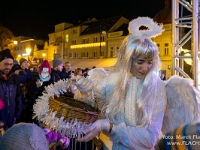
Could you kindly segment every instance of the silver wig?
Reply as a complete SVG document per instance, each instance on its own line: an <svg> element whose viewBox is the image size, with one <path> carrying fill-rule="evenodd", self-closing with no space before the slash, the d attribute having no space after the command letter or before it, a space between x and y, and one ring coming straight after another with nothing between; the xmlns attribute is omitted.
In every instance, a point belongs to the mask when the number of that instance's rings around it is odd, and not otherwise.
<svg viewBox="0 0 200 150"><path fill-rule="evenodd" d="M160 65L160 60L158 54L158 48L156 44L149 38L138 39L133 37L132 35L128 35L123 41L120 48L116 63L112 69L111 73L118 73L119 77L115 86L112 91L108 94L106 98L106 102L102 110L105 114L108 119L114 123L117 124L124 121L124 113L126 96L130 78L129 74L132 62L134 60L139 57L144 56L151 57L153 60L153 65L151 69L143 80L142 92L138 102L136 106L136 126L144 126L150 121L153 108L156 96L157 88L157 84L158 80L157 77Z"/></svg>

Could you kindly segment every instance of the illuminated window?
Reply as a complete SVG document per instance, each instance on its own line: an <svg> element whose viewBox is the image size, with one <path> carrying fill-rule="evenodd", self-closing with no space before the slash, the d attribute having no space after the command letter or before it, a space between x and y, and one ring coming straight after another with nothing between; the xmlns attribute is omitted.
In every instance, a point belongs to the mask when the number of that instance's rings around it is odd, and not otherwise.
<svg viewBox="0 0 200 150"><path fill-rule="evenodd" d="M66 34L65 39L66 42L70 41L69 40L69 36L70 35Z"/></svg>

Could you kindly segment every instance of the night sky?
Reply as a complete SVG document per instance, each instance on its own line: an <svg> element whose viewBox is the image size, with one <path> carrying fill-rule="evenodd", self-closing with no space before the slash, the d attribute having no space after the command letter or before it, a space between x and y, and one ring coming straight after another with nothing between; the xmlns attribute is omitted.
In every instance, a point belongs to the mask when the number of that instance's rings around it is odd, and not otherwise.
<svg viewBox="0 0 200 150"><path fill-rule="evenodd" d="M13 32L15 36L29 36L33 37L38 38L48 39L48 33L54 32L54 26L59 23L66 22L71 23L77 25L79 21L85 21L89 18L95 18L98 20L121 15L130 20L138 17L139 16L145 16L154 17L158 11L164 8L164 0L0 0L0 24L8 28Z"/></svg>

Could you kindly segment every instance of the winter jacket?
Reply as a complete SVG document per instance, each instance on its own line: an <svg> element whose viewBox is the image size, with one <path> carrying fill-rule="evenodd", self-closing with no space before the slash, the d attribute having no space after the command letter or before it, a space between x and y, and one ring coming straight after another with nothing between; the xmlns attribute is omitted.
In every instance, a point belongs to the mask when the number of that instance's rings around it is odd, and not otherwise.
<svg viewBox="0 0 200 150"><path fill-rule="evenodd" d="M8 78L6 81L0 74L0 97L3 101L4 103L4 107L1 111L0 109L0 120L4 122L5 126L4 125L4 129L6 129L10 127L14 124L14 117L15 119L19 118L22 110L22 98L21 100L22 93L22 88L21 90L19 79L16 74L12 73L11 72L8 76Z"/></svg>
<svg viewBox="0 0 200 150"><path fill-rule="evenodd" d="M70 76L71 72L73 73L73 71L68 71L70 72L67 73L64 68L63 70L60 74L60 78L63 79L72 78Z"/></svg>
<svg viewBox="0 0 200 150"><path fill-rule="evenodd" d="M49 80L49 84L54 84L54 82L56 82L60 80L61 79L60 76L60 72L55 70L52 68L51 69L51 79Z"/></svg>

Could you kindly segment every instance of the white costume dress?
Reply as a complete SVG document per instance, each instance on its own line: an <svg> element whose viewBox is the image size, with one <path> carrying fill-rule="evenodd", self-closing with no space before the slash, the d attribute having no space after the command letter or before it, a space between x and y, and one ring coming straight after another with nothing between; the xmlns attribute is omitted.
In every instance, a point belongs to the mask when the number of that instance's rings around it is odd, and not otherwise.
<svg viewBox="0 0 200 150"><path fill-rule="evenodd" d="M199 112L200 108L199 101L200 99L199 92L196 88L192 86L190 80L186 79L176 76L171 77L167 82L162 81L159 77L155 76L158 81L157 87L156 100L153 102L157 105L154 105L152 114L150 118L151 118L146 125L141 127L136 125L136 110L137 104L140 100L140 96L142 92L143 80L138 79L132 76L129 82L129 87L127 91L124 112L125 121L118 124L114 124L112 130L111 134L107 134L110 138L113 143L112 149L116 150L127 149L134 149L139 150L146 149L152 149L158 139L161 129L164 134L174 129L182 124L191 123L199 120ZM109 92L113 89L116 83L120 77L118 73L112 73L107 76L97 76L95 72L102 71L97 69L89 73L90 77L88 82L92 81L93 85L92 90L97 97L102 101L106 101ZM87 91L87 86L77 84L78 88L81 90ZM94 80L98 78L98 82ZM149 99L150 102L154 100ZM92 76L94 72L95 76Z"/></svg>
<svg viewBox="0 0 200 150"><path fill-rule="evenodd" d="M156 101L157 105L154 109L154 110L151 121L146 127L137 127L136 125L135 110L137 101L138 101L142 91L142 88L143 80L136 79L135 77L131 77L130 86L128 89L126 97L125 112L125 122L121 122L121 123L117 125L113 125L113 128L110 136L112 141L113 141L113 148L111 149L117 150L134 149L138 150L147 149L151 149L154 145L156 141L157 140L162 127L162 123L166 104L166 98L165 83L161 81L159 83L157 88L161 90L156 94L157 99ZM97 85L94 89L94 93L96 93L100 100L101 99L105 99L105 98L110 90L112 90L115 85L117 78L118 80L118 75L119 74L115 73L110 75Z"/></svg>

